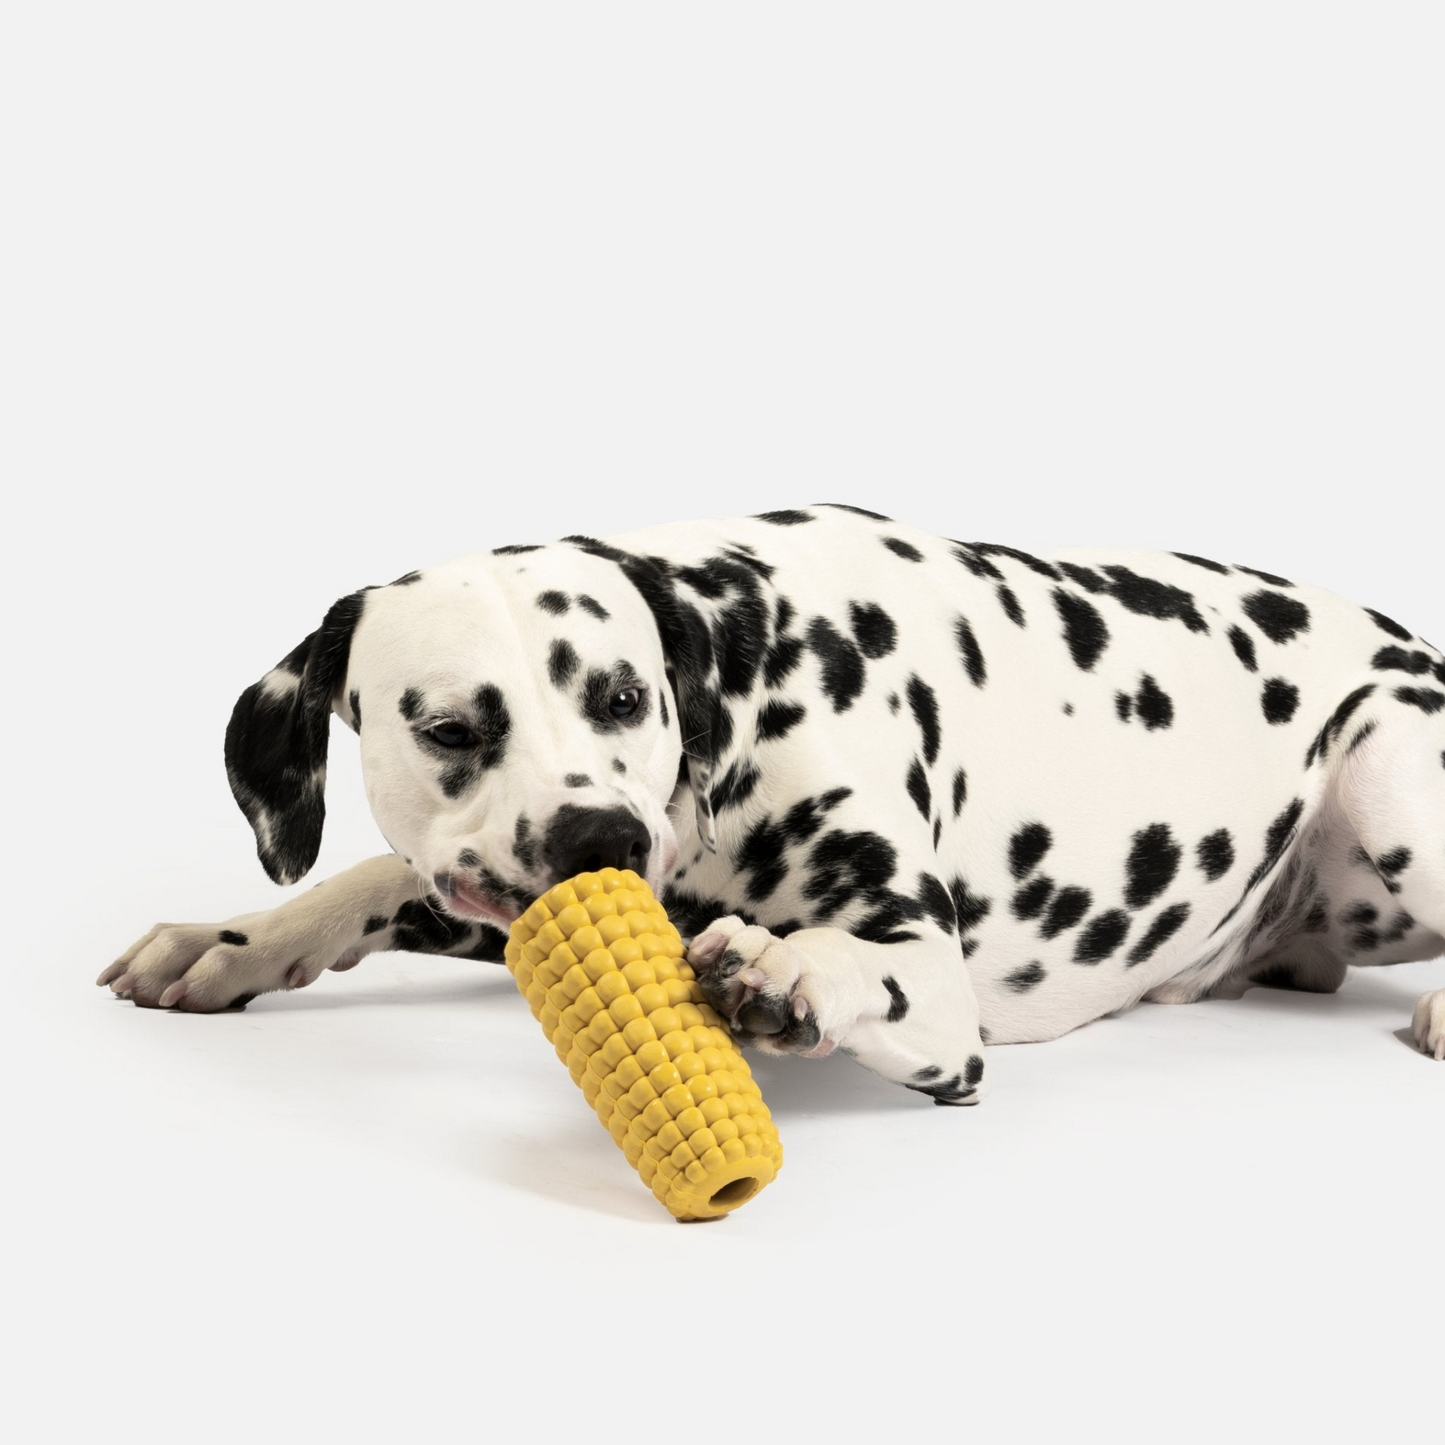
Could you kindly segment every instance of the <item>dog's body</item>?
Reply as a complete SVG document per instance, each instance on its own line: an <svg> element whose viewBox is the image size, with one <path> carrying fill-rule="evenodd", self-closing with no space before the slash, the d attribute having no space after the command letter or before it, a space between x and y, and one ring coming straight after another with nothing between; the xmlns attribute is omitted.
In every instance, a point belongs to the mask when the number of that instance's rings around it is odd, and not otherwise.
<svg viewBox="0 0 1445 1445"><path fill-rule="evenodd" d="M319 846L327 725L332 709L359 731L372 810L397 855L373 860L274 910L217 926L158 926L101 978L137 1002L209 1011L269 989L297 986L386 946L499 959L503 924L551 882L587 865L635 866L662 890L710 997L743 1037L770 1051L848 1051L883 1075L948 1103L973 1103L982 1089L984 1044L1048 1039L1143 999L1174 1003L1241 991L1253 982L1331 992L1348 967L1430 958L1445 946L1445 659L1393 620L1283 578L1180 554L1075 552L1046 562L1008 548L944 541L854 509L819 507L727 522L667 525L600 543L584 538L466 558L342 600L319 629L239 701L227 740L228 769L271 876L288 882L307 871ZM1445 1058L1445 989L1423 997L1414 1020L1419 1047Z"/></svg>

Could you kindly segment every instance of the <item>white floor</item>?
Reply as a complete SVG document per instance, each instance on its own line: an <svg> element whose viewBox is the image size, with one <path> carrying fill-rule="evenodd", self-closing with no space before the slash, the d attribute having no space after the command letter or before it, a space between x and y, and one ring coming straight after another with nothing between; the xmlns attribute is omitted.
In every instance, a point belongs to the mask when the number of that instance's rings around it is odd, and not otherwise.
<svg viewBox="0 0 1445 1445"><path fill-rule="evenodd" d="M724 1417L913 1431L938 1421L1120 1430L1235 1428L1248 1410L1252 1439L1378 1427L1382 1402L1398 1425L1427 1435L1440 1423L1443 1067L1411 1050L1402 1032L1417 993L1445 980L1440 963L1355 974L1334 998L1255 990L1244 1001L1141 1009L1049 1044L994 1050L992 1095L976 1110L946 1110L876 1079L845 1059L756 1063L788 1154L775 1186L723 1222L682 1227L660 1210L582 1101L501 968L391 954L230 1016L198 1017L136 1010L88 983L107 958L53 936L37 945L52 957L19 1042L9 1124L26 1179L18 1289L28 1388L57 1440L89 1426L150 1439L249 1436L264 1429L418 1439L486 1438L506 1421L584 1422L662 1387L669 1419Z"/></svg>

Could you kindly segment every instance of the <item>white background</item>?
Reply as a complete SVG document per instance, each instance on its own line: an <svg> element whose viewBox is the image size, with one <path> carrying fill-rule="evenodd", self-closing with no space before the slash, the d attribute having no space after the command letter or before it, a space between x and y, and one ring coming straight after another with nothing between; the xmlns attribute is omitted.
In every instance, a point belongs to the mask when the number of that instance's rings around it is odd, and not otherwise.
<svg viewBox="0 0 1445 1445"><path fill-rule="evenodd" d="M682 1229L660 1212L580 1101L501 970L394 955L224 1018L150 1014L113 1001L89 980L156 919L219 919L274 898L224 784L220 737L235 695L311 629L336 595L465 550L827 499L867 505L948 534L1033 548L1103 541L1194 550L1329 585L1445 641L1440 542L1445 313L1445 33L1437 4L556 5L48 4L8 6L0 30L0 350L6 566L7 1101L9 1366L17 1439L517 1439L530 1429L586 1441L609 1421L635 1438L1364 1438L1431 1433L1441 1425L1444 1072L1396 1036L1440 963L1358 975L1333 999L1256 991L1245 1002L1143 1009L1049 1045L995 1051L982 1108L937 1110L839 1060L759 1066L789 1153L779 1183L725 1223ZM376 850L349 735L338 733L320 877Z"/></svg>

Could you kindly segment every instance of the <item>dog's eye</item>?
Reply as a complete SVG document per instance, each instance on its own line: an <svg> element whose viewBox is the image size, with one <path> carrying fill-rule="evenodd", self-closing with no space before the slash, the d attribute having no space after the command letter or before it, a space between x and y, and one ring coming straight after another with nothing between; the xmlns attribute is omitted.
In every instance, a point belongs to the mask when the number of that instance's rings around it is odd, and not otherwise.
<svg viewBox="0 0 1445 1445"><path fill-rule="evenodd" d="M426 730L426 735L433 741L444 748L459 748L472 745L476 740L474 735L468 728L456 723L441 723Z"/></svg>
<svg viewBox="0 0 1445 1445"><path fill-rule="evenodd" d="M641 703L641 690L635 687L629 687L620 690L611 697L608 706L610 714L619 719L632 715Z"/></svg>

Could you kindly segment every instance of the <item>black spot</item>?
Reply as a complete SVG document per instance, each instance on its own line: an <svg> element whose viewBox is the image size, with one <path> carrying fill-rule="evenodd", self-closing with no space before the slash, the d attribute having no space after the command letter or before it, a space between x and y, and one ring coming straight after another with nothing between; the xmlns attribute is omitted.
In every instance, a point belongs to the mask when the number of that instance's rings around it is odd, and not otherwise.
<svg viewBox="0 0 1445 1445"><path fill-rule="evenodd" d="M1181 588L1140 575L1123 566L1110 564L1102 568L1112 579L1111 593L1121 604L1134 613L1162 620L1179 620L1192 632L1209 633L1208 625L1196 607L1193 595Z"/></svg>
<svg viewBox="0 0 1445 1445"><path fill-rule="evenodd" d="M797 666L804 652L804 645L801 639L787 635L779 635L765 657L763 671L765 681L770 686L779 686Z"/></svg>
<svg viewBox="0 0 1445 1445"><path fill-rule="evenodd" d="M1067 562L1062 562L1058 565L1063 574L1090 593L1099 594L1108 592L1110 584L1103 576L1091 568Z"/></svg>
<svg viewBox="0 0 1445 1445"><path fill-rule="evenodd" d="M363 935L370 935L380 931L389 926L391 920L381 915L373 915L366 920L363 930Z"/></svg>
<svg viewBox="0 0 1445 1445"><path fill-rule="evenodd" d="M1175 552L1174 556L1193 565L1224 575L1228 575L1232 569L1212 560L1195 555Z"/></svg>
<svg viewBox="0 0 1445 1445"><path fill-rule="evenodd" d="M1300 692L1298 687L1281 678L1271 678L1266 681L1262 690L1261 703L1266 720L1273 726L1290 722L1295 715L1300 701Z"/></svg>
<svg viewBox="0 0 1445 1445"><path fill-rule="evenodd" d="M1227 829L1221 828L1201 839L1196 846L1196 863L1209 882L1216 881L1230 870L1235 861L1235 852L1231 835Z"/></svg>
<svg viewBox="0 0 1445 1445"><path fill-rule="evenodd" d="M711 802L714 813L721 813L744 802L752 794L761 778L761 772L747 761L740 759L732 764L711 791Z"/></svg>
<svg viewBox="0 0 1445 1445"><path fill-rule="evenodd" d="M922 562L924 558L923 554L911 544L901 539L893 537L886 537L881 539L884 546L900 557L913 562Z"/></svg>
<svg viewBox="0 0 1445 1445"><path fill-rule="evenodd" d="M1022 564L1039 575L1059 581L1060 573L1057 567L1024 551L999 544L973 543L967 544L975 554L982 556L1004 556Z"/></svg>
<svg viewBox="0 0 1445 1445"><path fill-rule="evenodd" d="M958 616L955 621L955 630L956 638L965 669L972 683L981 689L986 683L986 667L984 658L972 628L968 621L963 616Z"/></svg>
<svg viewBox="0 0 1445 1445"><path fill-rule="evenodd" d="M469 926L436 911L421 900L413 899L403 903L396 913L394 921L393 948L402 951L435 954L444 952L470 936Z"/></svg>
<svg viewBox="0 0 1445 1445"><path fill-rule="evenodd" d="M1381 630L1401 641L1409 642L1413 640L1414 635L1399 624L1383 614L1371 609L1364 609L1366 613Z"/></svg>
<svg viewBox="0 0 1445 1445"><path fill-rule="evenodd" d="M415 583L421 579L422 575L420 571L412 570L395 579L388 585L393 586L406 586Z"/></svg>
<svg viewBox="0 0 1445 1445"><path fill-rule="evenodd" d="M1142 678L1135 701L1138 717L1149 731L1171 727L1174 717L1174 707L1171 699L1158 685L1152 676L1146 675Z"/></svg>
<svg viewBox="0 0 1445 1445"><path fill-rule="evenodd" d="M945 1106L961 1104L971 1099L976 1093L976 1089L964 1087L962 1075L956 1074L940 1084L924 1085L911 1083L905 1084L905 1088L931 1096L936 1104Z"/></svg>
<svg viewBox="0 0 1445 1445"><path fill-rule="evenodd" d="M1129 930L1130 920L1127 914L1119 910L1111 910L1091 919L1085 927L1077 941L1073 957L1077 964L1095 965L1110 957L1122 944Z"/></svg>
<svg viewBox="0 0 1445 1445"><path fill-rule="evenodd" d="M1376 730L1377 724L1373 721L1367 723L1357 732L1348 745L1346 750L1347 754L1355 752Z"/></svg>
<svg viewBox="0 0 1445 1445"><path fill-rule="evenodd" d="M408 721L414 720L420 712L423 702L422 694L416 689L407 689L402 695L399 701L399 709L402 716Z"/></svg>
<svg viewBox="0 0 1445 1445"><path fill-rule="evenodd" d="M894 944L918 940L920 936L917 932L899 926L920 919L923 915L922 905L915 900L885 889L868 895L873 906L867 916L849 928L855 937L883 944Z"/></svg>
<svg viewBox="0 0 1445 1445"><path fill-rule="evenodd" d="M756 735L759 741L773 740L783 737L802 721L806 714L802 705L772 698L759 712L756 727Z"/></svg>
<svg viewBox="0 0 1445 1445"><path fill-rule="evenodd" d="M887 704L890 712L896 714L901 704L897 692L889 692L887 699Z"/></svg>
<svg viewBox="0 0 1445 1445"><path fill-rule="evenodd" d="M723 555L742 566L749 568L765 581L771 580L777 568L759 559L754 548L747 544L735 543L724 548Z"/></svg>
<svg viewBox="0 0 1445 1445"><path fill-rule="evenodd" d="M757 519L779 526L796 526L816 520L812 514L802 510L782 509L756 514Z"/></svg>
<svg viewBox="0 0 1445 1445"><path fill-rule="evenodd" d="M821 503L814 506L825 506L831 509L844 511L880 522L890 522L891 518L870 510L847 504Z"/></svg>
<svg viewBox="0 0 1445 1445"><path fill-rule="evenodd" d="M1416 707L1428 714L1433 714L1445 707L1445 693L1429 688L1401 687L1395 690L1394 696L1399 701Z"/></svg>
<svg viewBox="0 0 1445 1445"><path fill-rule="evenodd" d="M599 620L608 620L611 614L602 604L587 594L579 594L575 600L580 608Z"/></svg>
<svg viewBox="0 0 1445 1445"><path fill-rule="evenodd" d="M1281 587L1291 587L1295 585L1289 580L1280 576L1239 564L1235 564L1238 571L1246 573L1274 586Z"/></svg>
<svg viewBox="0 0 1445 1445"><path fill-rule="evenodd" d="M1032 962L1013 971L1003 979L1004 984L1015 993L1025 993L1038 985L1047 976L1046 971L1040 963Z"/></svg>
<svg viewBox="0 0 1445 1445"><path fill-rule="evenodd" d="M537 606L544 611L552 615L560 615L566 613L569 609L569 600L565 593L555 590L547 590L539 594L535 600Z"/></svg>
<svg viewBox="0 0 1445 1445"><path fill-rule="evenodd" d="M956 819L960 814L967 797L967 783L966 774L963 768L958 768L954 774L952 786L952 797L953 815Z"/></svg>
<svg viewBox="0 0 1445 1445"><path fill-rule="evenodd" d="M1143 908L1160 896L1176 878L1182 855L1182 851L1168 826L1157 822L1134 834L1126 865L1125 903L1132 909Z"/></svg>
<svg viewBox="0 0 1445 1445"><path fill-rule="evenodd" d="M358 690L354 689L349 692L348 700L352 715L352 727L359 732L361 721L361 714Z"/></svg>
<svg viewBox="0 0 1445 1445"><path fill-rule="evenodd" d="M550 649L548 663L548 672L551 682L559 688L566 687L574 677L580 664L580 658L570 643L562 639L554 640Z"/></svg>
<svg viewBox="0 0 1445 1445"><path fill-rule="evenodd" d="M1133 698L1128 694L1121 691L1116 693L1115 702L1116 713L1120 721L1127 722L1131 719L1133 705Z"/></svg>
<svg viewBox="0 0 1445 1445"><path fill-rule="evenodd" d="M907 774L906 784L909 795L926 821L931 815L931 791L923 765L918 758L914 758Z"/></svg>
<svg viewBox="0 0 1445 1445"><path fill-rule="evenodd" d="M1084 888L1069 886L1059 890L1041 927L1043 937L1051 939L1077 925L1087 913L1092 901L1090 892Z"/></svg>
<svg viewBox="0 0 1445 1445"><path fill-rule="evenodd" d="M955 931L956 920L950 895L940 880L928 873L921 873L919 883L919 902L941 931L951 934Z"/></svg>
<svg viewBox="0 0 1445 1445"><path fill-rule="evenodd" d="M1249 877L1240 898L1215 927L1211 934L1217 933L1232 920L1257 885L1272 872L1283 856L1291 841L1304 809L1303 800L1295 797L1267 828L1263 857Z"/></svg>
<svg viewBox="0 0 1445 1445"><path fill-rule="evenodd" d="M897 867L897 855L895 847L879 834L868 831L850 832L834 828L814 843L808 858L809 876L802 888L803 896L817 904L820 915L835 915L859 895L884 888L893 877ZM809 827L817 827L815 816L805 820ZM805 801L816 813L817 805L810 799ZM788 816L799 810L800 804Z"/></svg>
<svg viewBox="0 0 1445 1445"><path fill-rule="evenodd" d="M530 821L526 815L518 815L514 829L513 853L524 869L530 870L535 867L537 858L537 843L533 835Z"/></svg>
<svg viewBox="0 0 1445 1445"><path fill-rule="evenodd" d="M1284 644L1311 627L1309 609L1300 601L1275 591L1261 590L1243 597L1241 605L1246 614L1265 635L1277 644Z"/></svg>
<svg viewBox="0 0 1445 1445"><path fill-rule="evenodd" d="M932 835L933 846L936 852L940 841L943 822L941 814L935 818Z"/></svg>
<svg viewBox="0 0 1445 1445"><path fill-rule="evenodd" d="M612 767L615 772L619 774L625 774L627 770L625 764L621 758L614 758L612 761ZM685 756L683 760L684 766L686 762Z"/></svg>
<svg viewBox="0 0 1445 1445"><path fill-rule="evenodd" d="M1142 938L1136 943L1127 956L1126 966L1132 968L1149 959L1188 919L1191 909L1187 902L1181 902L1172 905L1162 911L1153 921Z"/></svg>
<svg viewBox="0 0 1445 1445"><path fill-rule="evenodd" d="M890 616L878 604L852 602L850 606L850 625L859 648L865 657L876 660L892 652L896 644L897 629Z"/></svg>
<svg viewBox="0 0 1445 1445"><path fill-rule="evenodd" d="M843 637L827 619L820 616L813 619L808 628L808 646L820 660L823 691L831 701L835 712L840 713L847 710L862 691L864 684L864 663L862 654L854 643Z"/></svg>
<svg viewBox="0 0 1445 1445"><path fill-rule="evenodd" d="M990 913L992 905L990 899L972 892L966 880L960 876L954 878L948 886L959 933L962 935L978 927Z"/></svg>
<svg viewBox="0 0 1445 1445"><path fill-rule="evenodd" d="M1023 628L1026 624L1024 613L1016 595L1007 585L1000 583L996 590L996 594L1007 617L1018 626Z"/></svg>
<svg viewBox="0 0 1445 1445"><path fill-rule="evenodd" d="M1339 705L1312 742L1306 754L1306 767L1312 765L1317 758L1322 760L1326 756L1329 746L1337 739L1347 723L1363 702L1377 690L1373 684L1366 684L1349 694Z"/></svg>
<svg viewBox="0 0 1445 1445"><path fill-rule="evenodd" d="M965 544L955 544L952 556L977 577L1002 580L1004 575L997 566L977 554L975 550Z"/></svg>
<svg viewBox="0 0 1445 1445"><path fill-rule="evenodd" d="M1013 914L1021 920L1031 920L1037 918L1048 904L1053 894L1054 885L1051 879L1041 876L1027 883L1015 893L1011 905Z"/></svg>
<svg viewBox="0 0 1445 1445"><path fill-rule="evenodd" d="M227 929L219 931L218 938L221 943L236 946L247 946L249 942L248 936L243 933Z"/></svg>
<svg viewBox="0 0 1445 1445"><path fill-rule="evenodd" d="M492 555L519 555L543 549L539 544L510 544L492 549Z"/></svg>
<svg viewBox="0 0 1445 1445"><path fill-rule="evenodd" d="M1064 625L1064 637L1074 662L1081 670L1091 671L1109 642L1109 633L1102 616L1094 605L1084 598L1063 589L1055 589L1051 596Z"/></svg>
<svg viewBox="0 0 1445 1445"><path fill-rule="evenodd" d="M907 694L910 706L922 737L925 762L931 766L937 759L941 738L939 722L939 711L936 696L932 688L916 675L912 675L907 685Z"/></svg>
<svg viewBox="0 0 1445 1445"><path fill-rule="evenodd" d="M1402 846L1374 860L1374 865L1391 894L1400 892L1397 881L1399 874L1409 867L1413 856L1410 849Z"/></svg>
<svg viewBox="0 0 1445 1445"><path fill-rule="evenodd" d="M1230 627L1227 636L1241 664L1250 672L1257 672L1257 656L1253 639L1237 625Z"/></svg>
<svg viewBox="0 0 1445 1445"><path fill-rule="evenodd" d="M461 959L473 961L503 962L508 936L501 929L482 923L478 927L479 935L477 941L464 950L453 955Z"/></svg>
<svg viewBox="0 0 1445 1445"><path fill-rule="evenodd" d="M909 1002L903 991L891 976L884 976L881 981L888 993L891 1001L886 1016L886 1022L896 1022L902 1020L907 1014L909 1010Z"/></svg>
<svg viewBox="0 0 1445 1445"><path fill-rule="evenodd" d="M1012 876L1017 880L1021 880L1034 870L1049 850L1053 840L1049 829L1039 822L1030 822L1015 832L1009 842L1009 863Z"/></svg>
<svg viewBox="0 0 1445 1445"><path fill-rule="evenodd" d="M1426 653L1417 650L1409 652L1396 646L1385 646L1376 653L1372 660L1372 667L1378 670L1395 670L1402 671L1415 675L1423 675L1431 670L1432 661Z"/></svg>

